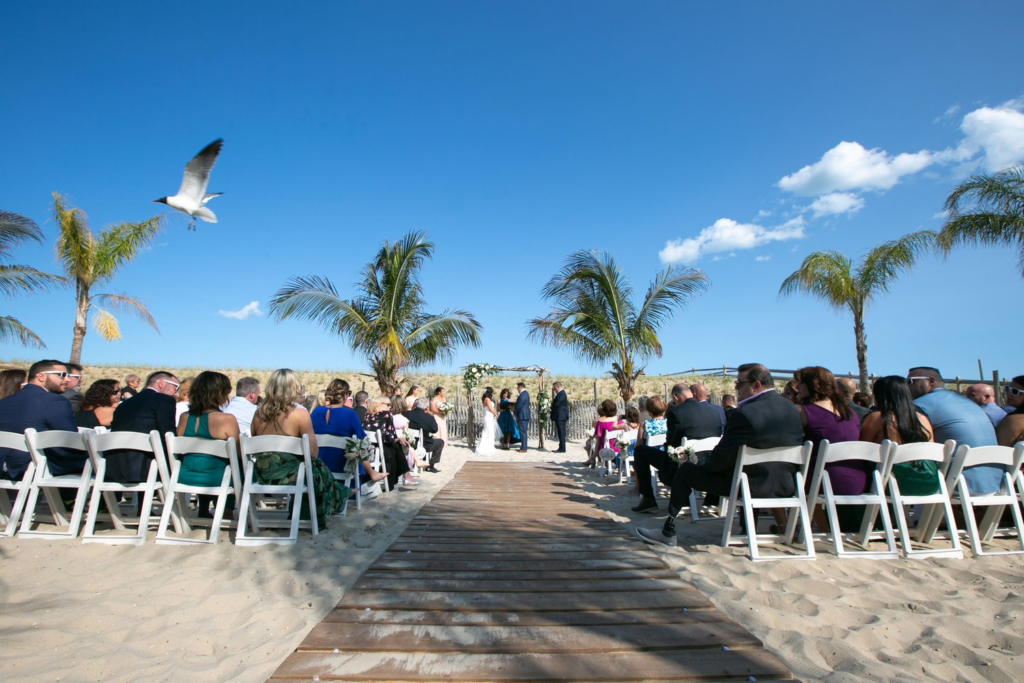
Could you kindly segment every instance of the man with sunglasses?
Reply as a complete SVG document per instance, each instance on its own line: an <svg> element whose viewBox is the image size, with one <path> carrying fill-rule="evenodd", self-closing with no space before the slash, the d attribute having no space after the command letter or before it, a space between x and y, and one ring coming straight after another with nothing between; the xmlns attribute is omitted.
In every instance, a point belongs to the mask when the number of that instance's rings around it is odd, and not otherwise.
<svg viewBox="0 0 1024 683"><path fill-rule="evenodd" d="M929 419L933 428L933 441L940 444L952 438L959 445L963 444L974 447L997 445L995 430L984 410L967 398L946 389L940 371L933 367L922 366L909 369L907 379L916 407ZM963 474L970 492L974 494L990 493L999 489L1004 469L993 466L977 466L964 469Z"/></svg>
<svg viewBox="0 0 1024 683"><path fill-rule="evenodd" d="M67 431L78 431L69 402L62 397L68 378L67 366L62 362L55 360L43 360L35 363L30 367L24 388L0 401L0 431L20 434L30 427L40 431L58 430ZM81 473L88 456L84 451L67 451L60 449L46 449L49 472L55 476ZM15 480L22 478L30 460L28 453L7 449L0 449L0 477Z"/></svg>
<svg viewBox="0 0 1024 683"><path fill-rule="evenodd" d="M81 384L83 375L83 366L76 363L69 362L65 364L68 374L64 394L64 398L70 402L73 413L78 412L82 396L79 388Z"/></svg>
<svg viewBox="0 0 1024 683"><path fill-rule="evenodd" d="M145 388L130 400L124 401L115 409L109 429L114 432L122 431L137 432L146 434L155 429L162 437L167 431L175 432L175 404L180 382L173 373L158 370L147 377ZM146 481L153 455L143 452L116 449L105 454L107 464L106 475L107 481L131 484Z"/></svg>

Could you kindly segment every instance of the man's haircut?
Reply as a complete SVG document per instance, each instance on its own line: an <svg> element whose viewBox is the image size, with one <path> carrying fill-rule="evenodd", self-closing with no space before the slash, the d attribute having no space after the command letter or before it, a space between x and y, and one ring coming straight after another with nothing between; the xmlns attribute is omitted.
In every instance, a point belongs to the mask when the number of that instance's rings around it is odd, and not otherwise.
<svg viewBox="0 0 1024 683"><path fill-rule="evenodd" d="M562 383L560 382L554 382L552 386L553 389L562 389L563 387Z"/></svg>
<svg viewBox="0 0 1024 683"><path fill-rule="evenodd" d="M134 380L140 380L140 377L136 374L132 373L127 375L126 374L125 383L129 383Z"/></svg>
<svg viewBox="0 0 1024 683"><path fill-rule="evenodd" d="M700 401L707 400L708 396L708 392L706 387L702 383L698 383L690 386L690 390L694 396L696 398Z"/></svg>
<svg viewBox="0 0 1024 683"><path fill-rule="evenodd" d="M917 366L910 369L909 374L911 376L925 376L933 378L939 383L943 383L942 375L940 371L936 368L928 366Z"/></svg>
<svg viewBox="0 0 1024 683"><path fill-rule="evenodd" d="M77 363L67 362L64 364L68 371L71 372L80 373L84 370L83 366Z"/></svg>
<svg viewBox="0 0 1024 683"><path fill-rule="evenodd" d="M30 382L38 373L50 370L57 366L65 366L66 368L64 361L54 360L39 360L30 366L27 377Z"/></svg>
<svg viewBox="0 0 1024 683"><path fill-rule="evenodd" d="M738 373L747 373L747 381L751 383L758 382L765 388L774 388L774 381L772 375L765 366L757 363L741 364L737 369Z"/></svg>
<svg viewBox="0 0 1024 683"><path fill-rule="evenodd" d="M846 400L852 400L857 391L857 387L852 379L844 377L836 377L836 384L839 391Z"/></svg>
<svg viewBox="0 0 1024 683"><path fill-rule="evenodd" d="M155 383L161 380L175 379L176 376L172 373L167 371L160 370L152 373L146 378L145 386L148 387L155 385Z"/></svg>
<svg viewBox="0 0 1024 683"><path fill-rule="evenodd" d="M365 391L362 390L355 393L354 398L354 403L357 405L364 405L367 401L370 395Z"/></svg>
<svg viewBox="0 0 1024 683"><path fill-rule="evenodd" d="M517 382L516 387L519 388L526 389L526 384L523 382Z"/></svg>
<svg viewBox="0 0 1024 683"><path fill-rule="evenodd" d="M246 397L251 393L259 391L260 387L260 381L253 377L243 377L236 382L236 388L235 395L239 397Z"/></svg>
<svg viewBox="0 0 1024 683"><path fill-rule="evenodd" d="M430 401L424 397L420 397L415 400L414 405L414 409L418 409L425 410L429 407Z"/></svg>
<svg viewBox="0 0 1024 683"><path fill-rule="evenodd" d="M645 406L646 412L654 418L660 417L665 414L667 407L663 398L659 396L654 396L647 399Z"/></svg>

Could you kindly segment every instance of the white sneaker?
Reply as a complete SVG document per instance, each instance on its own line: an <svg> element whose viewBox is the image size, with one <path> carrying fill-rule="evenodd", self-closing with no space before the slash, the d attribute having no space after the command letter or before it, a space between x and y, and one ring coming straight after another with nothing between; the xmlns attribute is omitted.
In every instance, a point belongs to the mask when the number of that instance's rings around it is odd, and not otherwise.
<svg viewBox="0 0 1024 683"><path fill-rule="evenodd" d="M369 500L373 499L381 495L381 487L378 481L373 483L365 483L361 485L360 494L362 499Z"/></svg>

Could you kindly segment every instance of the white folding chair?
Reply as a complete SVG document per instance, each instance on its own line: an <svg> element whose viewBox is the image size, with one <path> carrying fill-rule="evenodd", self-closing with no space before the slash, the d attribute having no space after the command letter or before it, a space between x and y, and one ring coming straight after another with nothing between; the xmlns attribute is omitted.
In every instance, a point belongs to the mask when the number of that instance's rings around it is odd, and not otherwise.
<svg viewBox="0 0 1024 683"><path fill-rule="evenodd" d="M704 493L691 489L689 500L691 523L714 521L721 521L725 515L726 501L721 499L717 510L701 517L701 512L705 507L703 503ZM721 436L698 439L688 439L684 438L680 446L693 448L695 453L713 450L720 442ZM700 506L697 502L698 495L703 500Z"/></svg>
<svg viewBox="0 0 1024 683"><path fill-rule="evenodd" d="M334 479L340 482L355 492L357 511L361 509L361 490L357 465L356 471L351 473L345 472L332 472ZM337 448L344 452L348 443L354 440L350 438L327 434L317 434L317 442L319 448ZM346 516L348 500L346 500L342 511L341 516Z"/></svg>
<svg viewBox="0 0 1024 683"><path fill-rule="evenodd" d="M178 545L193 544L217 544L221 527L225 522L224 517L229 496L234 494L237 502L241 500L242 488L237 447L234 438L223 440L204 439L195 437L179 437L168 431L165 435L166 451L171 473L166 497L156 535L156 544ZM187 454L204 454L227 461L219 486L197 486L180 483L181 458ZM189 518L187 495L216 496L215 511L212 520L200 517ZM175 521L175 530L180 534L189 534L192 526L210 526L209 533L206 538L195 538L183 535L174 537L168 534L168 526ZM231 526L230 515L226 525Z"/></svg>
<svg viewBox="0 0 1024 683"><path fill-rule="evenodd" d="M411 431L413 443L410 444L410 447L413 451L415 460L417 465L414 469L415 474L419 474L421 470L418 463L422 458L426 456L426 451L424 443L425 434L423 430L408 430Z"/></svg>
<svg viewBox="0 0 1024 683"><path fill-rule="evenodd" d="M898 528L904 557L911 559L927 557L948 557L962 559L963 555L944 474L950 464L956 443L950 440L943 444L927 442L897 445L893 444L888 466L884 475ZM950 532L951 548L933 548L915 549L905 509L918 505L925 506L924 510L941 510ZM937 463L936 482L937 492L925 495L907 495L901 492L898 481L892 472L894 466L915 461L932 461ZM925 514L919 517L920 526L917 532L923 532L929 515Z"/></svg>
<svg viewBox="0 0 1024 683"><path fill-rule="evenodd" d="M18 534L20 538L75 538L78 534L92 482L93 466L87 455L86 433L66 431L48 431L38 432L30 427L25 432L25 440L35 469ZM82 451L85 460L82 474L52 475L49 471L45 451L48 447ZM55 530L32 529L37 510L39 492L43 493L52 514L54 525L67 528ZM58 493L59 489L76 489L76 496L72 512L69 517Z"/></svg>
<svg viewBox="0 0 1024 683"><path fill-rule="evenodd" d="M629 475L630 467L633 462L633 457L629 452L629 447L620 450L619 455L619 470L618 472L620 484L630 481ZM634 445L638 437L638 430L624 430L620 435Z"/></svg>
<svg viewBox="0 0 1024 683"><path fill-rule="evenodd" d="M21 480L17 481L0 477L0 522L4 525L0 533L0 537L9 537L14 535L24 510L29 493L30 485L35 473L35 464L30 460ZM0 432L0 447L28 453L28 448L24 433ZM9 496L9 492L13 492L13 501Z"/></svg>
<svg viewBox="0 0 1024 683"><path fill-rule="evenodd" d="M658 435L650 435L645 437L646 445L653 448L658 448L665 449L667 441L667 434L660 434ZM653 466L649 468L652 482L652 489L653 497L657 500L658 478L658 472ZM641 476L639 472L637 476Z"/></svg>
<svg viewBox="0 0 1024 683"><path fill-rule="evenodd" d="M611 450L611 446L625 430L611 430L605 433L604 448L598 450L597 457L601 459L603 463L603 468L604 474L601 476L608 476L615 457L614 452L610 458L605 458L601 457L600 452L605 449Z"/></svg>
<svg viewBox="0 0 1024 683"><path fill-rule="evenodd" d="M135 432L108 432L101 435L91 431L85 434L90 459L95 475L90 503L83 533L83 543L102 543L112 545L144 545L146 538L154 501L158 494L162 502L167 502L166 489L169 478L163 446L159 433L153 429L148 434ZM148 469L146 481L137 483L125 484L106 480L106 452L122 449L150 453L153 457ZM114 493L131 494L142 494L142 502L138 517L124 517L115 498ZM97 534L94 529L100 513L101 498L104 502L115 531L126 531L129 525L137 525L134 536L114 533Z"/></svg>
<svg viewBox="0 0 1024 683"><path fill-rule="evenodd" d="M974 448L960 444L946 477L946 486L951 496L951 503L961 507L966 525L966 530L974 555L1024 554L1024 526L1019 505L1018 484L1021 464L1024 459L1024 441L1012 448L1001 446L989 446ZM1001 480L999 490L991 493L971 494L962 470L979 465L1000 466L1006 469ZM983 544L989 544L997 533L1000 537L1015 537L1020 549L984 550ZM1010 506L1014 523L1014 527L1000 527L999 523L1006 506ZM986 507L987 511L979 526L976 519L974 507Z"/></svg>
<svg viewBox="0 0 1024 683"><path fill-rule="evenodd" d="M865 559L897 559L899 555L896 545L894 533L886 502L883 474L887 471L892 442L887 440L879 444L861 441L843 442L832 444L826 439L820 442L814 471L811 481L808 509L812 517L818 503L822 502L828 516L831 531L815 534L814 538L826 540L830 537L837 557L853 557ZM827 465L845 461L858 461L872 464L868 490L859 494L835 494L829 472L825 469ZM858 505L866 507L860 529L856 535L841 532L837 509L838 505ZM882 537L886 544L886 551L872 550L848 551L843 541L854 542L864 548L875 534L872 533L875 519L881 513L883 528Z"/></svg>
<svg viewBox="0 0 1024 683"><path fill-rule="evenodd" d="M816 559L811 533L810 519L804 489L804 482L808 469L812 444L808 441L800 446L757 449L741 445L736 461L721 544L724 548L732 544L747 543L753 561L762 561L788 559L812 560ZM748 477L743 468L755 465L765 465L774 463L795 465L797 469L794 474L795 491L793 496L786 498L752 498ZM756 530L754 509L784 508L793 510L796 514L790 513L785 534L758 535ZM801 555L781 555L761 556L758 551L758 543L762 540L793 545L797 522L801 525L806 553ZM738 507L742 507L746 526L746 534L732 534L732 526Z"/></svg>
<svg viewBox="0 0 1024 683"><path fill-rule="evenodd" d="M250 546L274 544L296 544L300 527L309 529L314 536L319 533L313 482L312 463L308 434L301 437L270 435L251 437L241 436L241 448L245 472L235 544L241 546ZM288 453L302 458L294 485L270 485L257 483L255 477L255 459L257 455L266 452ZM289 496L292 508L290 521L284 511L256 509L251 500L253 495L268 495ZM289 536L276 536L260 535L262 528L289 528ZM303 496L307 496L310 512L310 521L300 521ZM252 535L248 531L248 526L252 526Z"/></svg>
<svg viewBox="0 0 1024 683"><path fill-rule="evenodd" d="M388 474L383 453L383 442L381 434L377 431L367 430L365 432L367 436L375 441L376 445L375 454L368 463L379 473ZM386 475L380 482L382 490L386 493L390 491L390 486Z"/></svg>

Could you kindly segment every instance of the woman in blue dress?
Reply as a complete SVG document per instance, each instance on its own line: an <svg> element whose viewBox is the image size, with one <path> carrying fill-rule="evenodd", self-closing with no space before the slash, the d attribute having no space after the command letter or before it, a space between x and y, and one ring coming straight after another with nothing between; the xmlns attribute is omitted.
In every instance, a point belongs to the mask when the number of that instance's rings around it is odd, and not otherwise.
<svg viewBox="0 0 1024 683"><path fill-rule="evenodd" d="M502 434L502 448L508 451L513 443L519 443L521 439L512 411L513 407L511 400L511 394L510 389L506 388L501 391L499 398L499 407L498 426Z"/></svg>
<svg viewBox="0 0 1024 683"><path fill-rule="evenodd" d="M355 411L346 406L350 391L348 383L341 379L334 379L324 393L325 405L314 408L310 414L314 433L361 439L365 438L366 434ZM341 449L333 447L322 446L319 450L318 456L331 471L339 473L343 472L347 461ZM360 482L376 482L387 476L375 471L368 463L360 463Z"/></svg>

